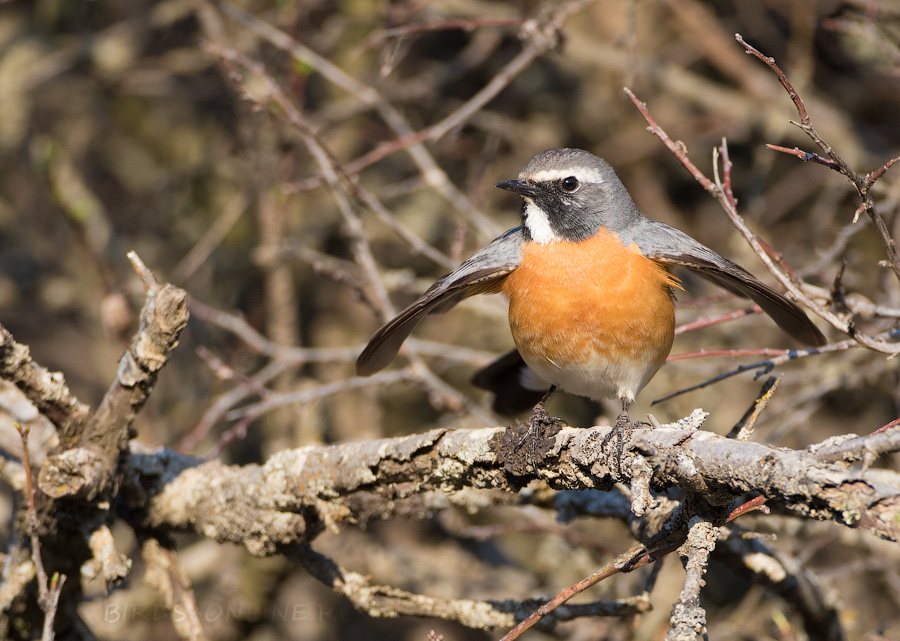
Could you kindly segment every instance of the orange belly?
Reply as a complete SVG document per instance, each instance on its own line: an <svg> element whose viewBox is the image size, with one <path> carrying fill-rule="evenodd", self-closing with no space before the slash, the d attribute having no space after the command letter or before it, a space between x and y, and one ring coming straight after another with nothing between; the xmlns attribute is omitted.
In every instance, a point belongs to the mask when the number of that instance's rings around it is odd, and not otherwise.
<svg viewBox="0 0 900 641"><path fill-rule="evenodd" d="M503 281L502 290L510 300L509 321L515 343L524 360L540 378L566 391L595 399L618 397L629 403L660 367L671 349L674 333L674 309L671 288L678 286L678 281L661 266L642 256L636 246L625 247L613 233L603 230L591 238L580 242L560 241L541 244L530 242L523 247L520 266Z"/></svg>

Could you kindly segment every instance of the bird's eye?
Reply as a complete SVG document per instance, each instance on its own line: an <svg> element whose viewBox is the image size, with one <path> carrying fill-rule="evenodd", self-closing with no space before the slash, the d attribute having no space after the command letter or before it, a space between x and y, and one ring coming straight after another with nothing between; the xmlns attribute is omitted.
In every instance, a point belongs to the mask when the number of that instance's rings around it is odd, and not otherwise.
<svg viewBox="0 0 900 641"><path fill-rule="evenodd" d="M576 177L570 176L561 180L561 186L565 191L572 192L576 191L579 188L580 184Z"/></svg>

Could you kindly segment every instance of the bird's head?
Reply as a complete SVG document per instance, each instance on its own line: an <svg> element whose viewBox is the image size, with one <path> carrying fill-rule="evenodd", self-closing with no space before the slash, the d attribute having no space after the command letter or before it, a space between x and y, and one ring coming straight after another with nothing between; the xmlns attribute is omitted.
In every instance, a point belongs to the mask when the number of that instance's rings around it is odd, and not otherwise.
<svg viewBox="0 0 900 641"><path fill-rule="evenodd" d="M602 159L580 148L548 149L532 158L520 173L518 179L500 182L496 186L519 195L524 199L523 226L530 239L541 244L561 240L577 241L589 238L605 227L615 232L623 231L642 218L630 196L610 165Z"/></svg>

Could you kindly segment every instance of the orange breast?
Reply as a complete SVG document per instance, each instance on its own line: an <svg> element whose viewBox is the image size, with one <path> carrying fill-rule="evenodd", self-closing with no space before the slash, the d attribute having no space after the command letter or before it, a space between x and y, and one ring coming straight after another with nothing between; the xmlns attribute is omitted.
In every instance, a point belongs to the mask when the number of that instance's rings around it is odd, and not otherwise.
<svg viewBox="0 0 900 641"><path fill-rule="evenodd" d="M678 287L678 281L661 266L642 256L636 246L625 247L613 233L603 230L592 238L578 242L561 241L542 244L530 242L523 249L520 267L505 279L501 289L510 299L509 320L515 343L526 362L551 382L574 393L595 398L617 396L631 400L661 365L671 349L674 327L674 310L670 287ZM586 371L556 376L551 372L580 367Z"/></svg>

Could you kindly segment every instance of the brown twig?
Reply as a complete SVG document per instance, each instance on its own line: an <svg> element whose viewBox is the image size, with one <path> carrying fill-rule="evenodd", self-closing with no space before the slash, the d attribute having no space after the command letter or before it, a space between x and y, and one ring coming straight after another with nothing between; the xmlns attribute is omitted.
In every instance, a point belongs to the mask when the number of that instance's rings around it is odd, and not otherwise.
<svg viewBox="0 0 900 641"><path fill-rule="evenodd" d="M775 367L792 360L846 350L854 347L857 342L853 339L833 343L817 348L812 348L800 350L777 350L774 357L766 361L743 365L698 384L683 388L654 400L651 405L665 401L679 395L705 387L724 379L744 372L758 369L762 370L758 376L768 373ZM900 330L893 330L873 336L873 339L879 341L897 341L900 337ZM703 356L704 352L695 352L696 356ZM679 354L674 357L669 357L673 360L678 360Z"/></svg>
<svg viewBox="0 0 900 641"><path fill-rule="evenodd" d="M271 341L255 329L240 315L215 308L189 296L188 308L193 316L210 323L236 336L253 352L282 362L286 365L300 365L308 363L351 362L357 358L363 346L335 347L301 347L280 345Z"/></svg>
<svg viewBox="0 0 900 641"><path fill-rule="evenodd" d="M688 159L686 146L682 143L672 140L653 118L644 102L640 101L629 88L625 87L623 91L631 100L648 123L648 130L659 138L663 143L682 163L695 179L704 189L718 198L723 195L721 190L708 178Z"/></svg>
<svg viewBox="0 0 900 641"><path fill-rule="evenodd" d="M377 310L383 318L393 317L395 311L379 273L376 263L360 220L348 202L341 188L341 175L346 181L350 180L344 169L275 80L268 74L263 66L234 50L208 44L207 48L225 63L237 63L254 72L263 80L268 91L268 98L277 105L281 113L300 134L317 163L336 200L344 220L354 258L364 273L377 304ZM416 378L429 390L432 403L457 411L464 411L487 423L491 422L490 416L470 400L435 376L415 352L408 342L404 347L404 351L409 358ZM253 100L262 107L271 108L270 101L262 102ZM243 87L240 78L236 78L238 86Z"/></svg>
<svg viewBox="0 0 900 641"><path fill-rule="evenodd" d="M40 545L38 533L38 521L34 486L28 444L29 428L16 422L14 425L22 440L23 450L22 460L25 473L25 488L27 503L29 534L31 541L32 557L37 573L40 605L45 612L49 604L48 578L43 565L40 549Z"/></svg>
<svg viewBox="0 0 900 641"><path fill-rule="evenodd" d="M374 88L357 80L323 57L287 34L228 2L220 2L215 5L225 14L274 46L289 53L297 59L315 69L330 82L353 95L364 104L375 109L392 130L401 138L414 136L414 132L406 117ZM498 231L492 221L474 207L467 197L450 180L421 141L411 141L409 145L402 147L410 156L429 185L433 187L478 229L485 235L492 236Z"/></svg>
<svg viewBox="0 0 900 641"><path fill-rule="evenodd" d="M765 504L768 499L764 496L761 495L743 503L731 511L726 521L730 522L743 515L752 511L760 511L767 515L770 512L768 507Z"/></svg>
<svg viewBox="0 0 900 641"><path fill-rule="evenodd" d="M883 176L885 172L895 164L900 161L900 157L895 157L877 169L869 173L865 177L865 183L869 186L873 185L875 182Z"/></svg>
<svg viewBox="0 0 900 641"><path fill-rule="evenodd" d="M355 175L363 169L397 152L407 150L416 158L416 151L425 141L434 142L469 120L494 98L539 57L559 44L561 27L566 18L594 0L572 0L558 4L548 15L522 21L520 36L524 43L523 49L498 72L491 79L484 87L440 121L418 131L414 131L407 125L401 127L393 126L398 138L380 144L369 152L345 164L346 171L351 175ZM420 171L427 185L440 187L441 183L435 185L433 170L438 166L432 161L426 165L419 161ZM473 220L481 233L488 232L493 236L499 231L489 220ZM312 187L314 183L304 182L304 188ZM335 83L339 73L335 68ZM390 121L384 114L386 121Z"/></svg>
<svg viewBox="0 0 900 641"><path fill-rule="evenodd" d="M500 641L512 641L518 638L526 631L573 597L603 580L618 573L630 572L659 559L680 548L688 540L690 530L685 527L686 516L680 506L671 513L659 532L648 541L634 546L603 566L590 576L558 593L555 597L536 610L505 635ZM743 510L733 510L722 522L727 523L754 509L760 509L761 502L757 502ZM718 529L709 524L712 529Z"/></svg>
<svg viewBox="0 0 900 641"><path fill-rule="evenodd" d="M415 375L409 368L383 372L367 377L356 377L318 385L296 391L280 393L271 392L263 400L241 408L232 410L225 415L226 420L235 420L247 417L254 419L267 412L279 407L295 404L307 404L335 394L354 389L365 387L390 384L402 381L415 380Z"/></svg>
<svg viewBox="0 0 900 641"><path fill-rule="evenodd" d="M713 167L715 180L716 184L722 184L723 195L729 204L733 207L737 207L737 201L733 193L732 176L733 163L731 162L726 139L723 136L720 147L713 149ZM718 156L721 155L722 172L724 176L720 181Z"/></svg>
<svg viewBox="0 0 900 641"><path fill-rule="evenodd" d="M900 354L900 344L881 340L860 332L852 322L839 316L816 302L805 293L800 283L794 281L785 271L780 268L761 244L756 236L747 226L742 217L725 195L723 187L714 183L705 176L688 157L684 147L672 140L651 116L646 106L626 87L626 93L647 121L649 130L661 140L705 189L718 200L734 225L752 248L758 257L778 281L787 289L791 296L798 300L836 328L850 336L857 343L873 350L888 354Z"/></svg>
<svg viewBox="0 0 900 641"><path fill-rule="evenodd" d="M29 537L31 541L32 558L35 568L38 587L38 603L44 613L44 620L42 632L42 641L53 641L55 635L53 628L61 592L66 579L65 575L54 574L49 580L43 564L40 546L35 487L33 480L28 442L29 428L17 422L13 424L22 438L23 452L22 458L25 475Z"/></svg>
<svg viewBox="0 0 900 641"><path fill-rule="evenodd" d="M181 440L176 447L179 452L191 454L227 411L251 395L256 394L256 390L263 386L291 365L288 361L274 360L262 368L255 374L249 378L249 384L237 386L217 397L206 410L192 430L185 436Z"/></svg>
<svg viewBox="0 0 900 641"><path fill-rule="evenodd" d="M762 312L759 306L754 305L746 308L724 313L710 317L702 318L692 322L683 324L675 328L675 335L678 335L738 319L750 315Z"/></svg>
<svg viewBox="0 0 900 641"><path fill-rule="evenodd" d="M900 417L891 421L877 430L871 433L873 434L879 434L887 431L899 425L900 425Z"/></svg>
<svg viewBox="0 0 900 641"><path fill-rule="evenodd" d="M504 66L480 91L442 120L424 129L384 144L348 165L351 171L355 172L415 143L438 140L452 130L460 126L469 119L495 97L517 76L537 58L558 45L560 36L559 32L566 18L593 0L577 0L563 3L547 17L528 19L522 25L521 36L525 43L521 52Z"/></svg>
<svg viewBox="0 0 900 641"><path fill-rule="evenodd" d="M785 147L772 144L765 144L766 148L800 158L804 162L812 162L823 165L836 170L840 169L839 165L833 161L827 159L817 154L803 151L795 147L791 149Z"/></svg>
<svg viewBox="0 0 900 641"><path fill-rule="evenodd" d="M522 634L578 594L595 585L604 579L619 573L634 570L678 548L672 544L649 551L645 545L639 544L631 548L603 566L590 576L558 593L555 597L538 608L501 638L500 641L512 641L519 638Z"/></svg>
<svg viewBox="0 0 900 641"><path fill-rule="evenodd" d="M784 271L791 279L800 282L800 278L797 273L787 262L782 254L776 250L764 240L758 236L756 236L757 240L762 248ZM723 148L727 149L726 141L723 138Z"/></svg>
<svg viewBox="0 0 900 641"><path fill-rule="evenodd" d="M667 356L667 362L688 359L710 357L728 357L757 356L771 356L775 357L788 355L790 350L770 348L748 349L707 349L703 348L694 352L683 353Z"/></svg>
<svg viewBox="0 0 900 641"><path fill-rule="evenodd" d="M830 167L842 174L853 184L863 202L860 207L870 218L887 256L887 263L900 281L900 256L897 251L896 244L879 212L871 195L870 189L872 185L897 159L890 160L877 170L865 176L860 176L819 134L813 126L803 101L786 76L772 57L768 57L747 43L739 34L735 34L735 38L743 47L747 53L761 61L771 69L791 98L800 118L800 123L790 121L807 134L831 161Z"/></svg>
<svg viewBox="0 0 900 641"><path fill-rule="evenodd" d="M246 438L248 427L258 418L254 414L250 414L239 419L233 426L222 433L217 441L202 457L205 460L213 460L232 442Z"/></svg>

